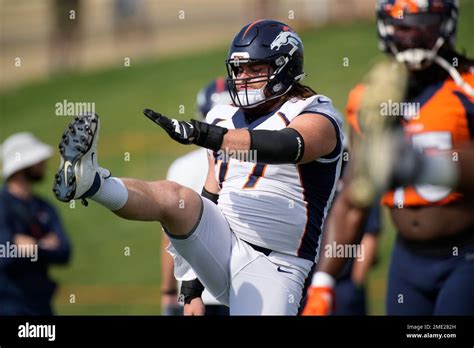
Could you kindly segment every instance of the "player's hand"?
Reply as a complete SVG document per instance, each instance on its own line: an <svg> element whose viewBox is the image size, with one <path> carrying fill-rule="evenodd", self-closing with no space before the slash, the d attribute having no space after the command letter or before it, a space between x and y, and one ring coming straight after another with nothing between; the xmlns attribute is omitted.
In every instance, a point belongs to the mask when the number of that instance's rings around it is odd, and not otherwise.
<svg viewBox="0 0 474 348"><path fill-rule="evenodd" d="M190 303L184 305L184 313L182 313L186 316L204 316L205 312L205 307L201 297L197 297L193 299L192 299Z"/></svg>
<svg viewBox="0 0 474 348"><path fill-rule="evenodd" d="M60 246L60 242L59 238L56 233L52 232L50 232L47 234L38 241L39 247L46 250L55 250L59 248Z"/></svg>
<svg viewBox="0 0 474 348"><path fill-rule="evenodd" d="M332 311L334 300L334 291L332 288L324 287L317 287L311 286L308 291L308 296L306 304L304 309L302 313L303 316L323 316L330 315Z"/></svg>
<svg viewBox="0 0 474 348"><path fill-rule="evenodd" d="M223 142L224 136L228 131L229 129L197 120L183 121L179 121L175 119L171 119L161 114L150 109L145 109L143 114L166 131L172 139L182 144L188 145L193 144L215 151L219 150Z"/></svg>
<svg viewBox="0 0 474 348"><path fill-rule="evenodd" d="M17 233L19 234L15 234L13 238L13 243L20 246L30 246L32 247L37 244L37 240L34 238L25 234L21 234Z"/></svg>
<svg viewBox="0 0 474 348"><path fill-rule="evenodd" d="M302 313L303 316L330 315L334 309L335 299L334 289L335 281L333 277L327 273L323 272L316 272L313 277L312 284L308 291L307 299L305 307Z"/></svg>
<svg viewBox="0 0 474 348"><path fill-rule="evenodd" d="M175 119L171 119L161 114L150 109L145 109L143 114L157 124L167 132L171 138L180 143L186 145L193 144L196 136L196 129L194 125L195 120L191 120L191 122L179 121Z"/></svg>

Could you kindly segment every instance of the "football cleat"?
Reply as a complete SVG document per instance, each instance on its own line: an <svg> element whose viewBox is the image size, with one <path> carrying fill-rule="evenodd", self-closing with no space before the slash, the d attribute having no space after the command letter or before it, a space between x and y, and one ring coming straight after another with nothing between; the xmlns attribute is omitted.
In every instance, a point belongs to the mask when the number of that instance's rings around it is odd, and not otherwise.
<svg viewBox="0 0 474 348"><path fill-rule="evenodd" d="M64 202L79 198L85 206L87 204L86 197L90 197L97 192L103 181L103 176L100 174L97 162L97 153L96 148L98 140L100 125L98 114L88 114L83 116L78 116L70 123L62 136L59 146L61 161L60 167L55 176L55 180L53 186L53 191L57 199Z"/></svg>
<svg viewBox="0 0 474 348"><path fill-rule="evenodd" d="M379 181L387 181L392 169L387 158L396 155L389 150L393 144L386 141L388 137L400 123L398 117L382 115L381 111L383 103L399 103L404 100L408 82L408 71L406 66L393 60L379 62L371 69L365 78L364 83L366 87L359 112L359 120L363 135L362 139L355 139L353 146L352 180L349 186L350 194L353 202L362 207L366 207L372 204L373 200L379 195L379 187L386 186ZM387 152L380 153L386 146Z"/></svg>

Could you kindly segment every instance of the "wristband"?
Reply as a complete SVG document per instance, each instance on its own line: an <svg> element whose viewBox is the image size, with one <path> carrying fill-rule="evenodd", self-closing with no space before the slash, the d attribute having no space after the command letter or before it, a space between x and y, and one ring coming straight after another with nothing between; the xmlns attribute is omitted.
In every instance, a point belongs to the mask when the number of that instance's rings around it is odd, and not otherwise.
<svg viewBox="0 0 474 348"><path fill-rule="evenodd" d="M210 149L214 151L219 151L221 147L223 141L224 135L228 132L227 128L222 127L206 123L207 122L198 121L193 119L191 122L195 129L195 138L192 142L196 145Z"/></svg>
<svg viewBox="0 0 474 348"><path fill-rule="evenodd" d="M204 289L204 287L197 277L196 279L189 281L183 281L181 285L181 295L183 296L184 302L185 304L189 304L193 298L200 298Z"/></svg>
<svg viewBox="0 0 474 348"><path fill-rule="evenodd" d="M207 188L203 187L201 194L201 196L210 200L215 204L219 203L218 202L219 195L217 194L212 193L205 189Z"/></svg>

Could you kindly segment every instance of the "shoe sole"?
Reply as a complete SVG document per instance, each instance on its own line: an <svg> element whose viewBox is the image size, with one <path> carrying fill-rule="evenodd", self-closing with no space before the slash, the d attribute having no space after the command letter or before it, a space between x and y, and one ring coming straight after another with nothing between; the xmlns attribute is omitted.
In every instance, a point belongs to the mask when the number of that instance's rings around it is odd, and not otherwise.
<svg viewBox="0 0 474 348"><path fill-rule="evenodd" d="M96 136L99 123L98 115L88 115L75 118L65 131L59 144L60 154L64 162L61 167L55 175L55 179L53 187L53 192L59 201L68 202L73 199L76 191L76 181L75 166L90 149Z"/></svg>

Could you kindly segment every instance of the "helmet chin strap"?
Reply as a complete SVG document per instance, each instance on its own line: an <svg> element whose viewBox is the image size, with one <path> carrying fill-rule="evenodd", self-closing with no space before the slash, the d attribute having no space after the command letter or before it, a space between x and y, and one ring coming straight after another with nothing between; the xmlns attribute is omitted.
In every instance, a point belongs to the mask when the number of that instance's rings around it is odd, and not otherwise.
<svg viewBox="0 0 474 348"><path fill-rule="evenodd" d="M461 76L457 70L443 58L437 55L434 58L434 62L436 63L448 72L458 86L464 90L469 96L474 97L474 88L468 84L465 80L463 80Z"/></svg>
<svg viewBox="0 0 474 348"><path fill-rule="evenodd" d="M425 49L409 49L399 52L395 45L392 43L388 44L390 49L394 55L397 61L407 64L411 68L415 70L421 70L428 64L434 62L447 71L457 85L463 89L469 96L474 97L474 88L464 81L458 71L447 61L442 57L438 55L438 51L444 43L444 39L440 36L431 50Z"/></svg>

